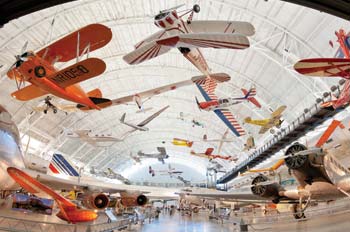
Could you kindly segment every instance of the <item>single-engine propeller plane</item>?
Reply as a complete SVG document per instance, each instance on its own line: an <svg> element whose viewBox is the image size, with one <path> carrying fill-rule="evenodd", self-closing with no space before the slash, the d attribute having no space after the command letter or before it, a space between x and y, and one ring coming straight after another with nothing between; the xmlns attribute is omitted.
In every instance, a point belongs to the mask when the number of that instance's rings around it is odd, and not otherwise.
<svg viewBox="0 0 350 232"><path fill-rule="evenodd" d="M174 175L178 175L177 176L182 174L183 172L184 171L179 171L174 168L173 169L169 163L168 168L168 170L155 170L151 168L153 167L149 166L149 175L150 173L153 178L156 174L156 172L160 173L160 175L168 175L172 178Z"/></svg>
<svg viewBox="0 0 350 232"><path fill-rule="evenodd" d="M275 125L277 128L281 128L280 127L283 122L281 119L283 111L286 109L286 106L280 106L277 110L272 113L270 118L259 120L253 120L249 117L245 118L244 122L251 124L261 126L261 128L259 132L259 134L263 134L270 129L270 133L273 134L275 132L273 128Z"/></svg>
<svg viewBox="0 0 350 232"><path fill-rule="evenodd" d="M349 104L350 100L350 33L346 34L344 30L340 29L341 30L334 32L338 39L337 42L341 45L336 54L336 58L314 58L301 60L294 65L294 68L298 73L309 76L326 77L341 77L345 79L345 81L340 79L339 84L345 84L339 95L336 99L322 104L323 107L332 107L336 109L340 107L344 107L345 105ZM336 90L336 86L332 87L332 91ZM333 46L332 42L329 43Z"/></svg>
<svg viewBox="0 0 350 232"><path fill-rule="evenodd" d="M165 147L157 147L157 149L159 153L145 153L141 151L140 150L137 154L140 159L147 158L153 158L157 159L163 164L165 164L165 159L168 159L169 157L169 156L166 151Z"/></svg>
<svg viewBox="0 0 350 232"><path fill-rule="evenodd" d="M103 60L96 58L87 58L80 61L83 55L100 48L106 45L112 39L112 31L107 27L100 24L90 24L70 34L35 53L31 51L26 51L27 43L23 46L21 54L16 56L16 62L12 65L7 73L8 77L15 80L17 85L18 90L12 93L12 97L22 101L27 101L49 94L77 103L78 108L98 109L111 105L111 101L103 98L100 89L95 89L87 93L78 85L78 83L100 75L105 71L106 66ZM77 63L58 71L53 65L57 62L66 62L75 58ZM29 82L32 84L24 87L25 82Z"/></svg>
<svg viewBox="0 0 350 232"><path fill-rule="evenodd" d="M135 50L122 57L129 64L138 64L163 54L169 51L173 48L177 48L183 55L187 59L207 78L201 83L197 85L203 95L209 95L204 99L207 101L216 100L215 91L218 82L224 82L229 80L230 76L224 73L211 73L206 61L199 48L234 49L244 49L249 47L249 41L247 37L253 35L255 32L254 26L247 22L231 21L210 21L192 20L194 13L198 13L200 9L199 5L194 5L192 9L187 10L184 14L180 15L175 11L183 5L162 11L154 17L154 21L156 26L162 29L135 45ZM244 134L244 130L239 125L230 112L224 112L219 116L237 136ZM183 16L190 14L187 20L183 21Z"/></svg>
<svg viewBox="0 0 350 232"><path fill-rule="evenodd" d="M237 161L238 159L234 157L228 156L216 155L212 154L214 150L214 148L209 148L203 153L197 153L193 151L192 150L190 154L196 156L209 159L210 161L214 159L221 159L231 161Z"/></svg>

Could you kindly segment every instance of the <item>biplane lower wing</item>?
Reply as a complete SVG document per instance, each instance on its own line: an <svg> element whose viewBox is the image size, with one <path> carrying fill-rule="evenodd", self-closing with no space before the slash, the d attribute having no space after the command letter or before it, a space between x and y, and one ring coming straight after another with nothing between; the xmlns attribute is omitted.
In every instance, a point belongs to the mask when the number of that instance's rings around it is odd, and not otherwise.
<svg viewBox="0 0 350 232"><path fill-rule="evenodd" d="M194 34L195 33L227 33L227 34L231 33L241 34L247 36L251 36L255 34L255 29L253 25L251 23L239 21L230 21L208 20L196 20L191 22L188 26Z"/></svg>
<svg viewBox="0 0 350 232"><path fill-rule="evenodd" d="M91 52L104 46L109 43L112 38L112 33L111 29L103 25L99 24L91 24L72 33L53 43L47 47L41 50L37 54L46 60L51 63L55 60L58 59L59 62L66 62L70 60L75 58L77 54L77 47L79 44L79 54L81 54L86 47L89 46L89 51Z"/></svg>
<svg viewBox="0 0 350 232"><path fill-rule="evenodd" d="M74 64L64 69L59 71L54 74L47 77L49 79L62 88L66 88L67 87L89 79L97 76L101 74L105 71L106 67L106 65L103 60L96 58L89 58Z"/></svg>
<svg viewBox="0 0 350 232"><path fill-rule="evenodd" d="M138 64L161 55L171 50L171 47L165 46L163 46L155 41L154 41L147 43L137 48L133 51L123 56L124 61L131 65Z"/></svg>
<svg viewBox="0 0 350 232"><path fill-rule="evenodd" d="M288 106L283 106L285 105L281 106L270 115L274 118L280 118L283 112L287 107Z"/></svg>
<svg viewBox="0 0 350 232"><path fill-rule="evenodd" d="M29 85L16 91L12 93L11 92L11 96L18 100L24 101L28 101L45 95L49 93L39 88L34 85Z"/></svg>
<svg viewBox="0 0 350 232"><path fill-rule="evenodd" d="M330 77L339 77L350 78L350 59L336 58L318 58L314 59L307 59L301 60L294 65L294 68L298 73L309 76Z"/></svg>
<svg viewBox="0 0 350 232"><path fill-rule="evenodd" d="M175 47L180 48L178 47L201 48L214 48L244 49L249 47L249 41L247 37L243 35L239 34L234 34L212 33L191 33L189 34L181 34L174 36L169 37L162 39L156 41L157 44L171 47Z"/></svg>
<svg viewBox="0 0 350 232"><path fill-rule="evenodd" d="M220 110L214 110L215 113L226 125L237 137L244 135L245 133L244 129L239 125L238 121L237 121L229 110L225 110L224 109ZM208 94L204 89L202 86L203 85L196 84L202 95L206 101L210 101L212 100Z"/></svg>

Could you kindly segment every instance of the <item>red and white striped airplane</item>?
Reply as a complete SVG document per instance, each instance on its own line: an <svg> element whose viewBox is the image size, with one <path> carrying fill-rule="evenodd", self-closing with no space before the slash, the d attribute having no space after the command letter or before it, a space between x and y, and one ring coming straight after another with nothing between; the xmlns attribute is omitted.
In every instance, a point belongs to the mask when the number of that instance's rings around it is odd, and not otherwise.
<svg viewBox="0 0 350 232"><path fill-rule="evenodd" d="M338 39L337 41L340 46L335 56L337 58L314 58L301 60L294 65L294 68L298 73L309 76L328 77L341 77L346 80L340 80L339 83L345 85L336 99L322 104L323 107L332 107L336 109L340 107L343 107L350 103L350 31L347 35L344 30L340 29L341 30L334 32ZM332 87L332 91L336 91L336 88ZM333 48L333 44L330 40L330 44Z"/></svg>
<svg viewBox="0 0 350 232"><path fill-rule="evenodd" d="M125 55L123 58L128 64L138 64L163 54L169 51L173 48L177 48L183 55L189 61L207 78L197 85L201 92L204 91L213 101L216 97L214 92L218 82L228 81L230 79L229 75L222 73L212 74L204 57L199 49L200 48L233 49L244 49L249 47L249 41L247 36L252 36L255 32L253 25L247 22L231 21L210 21L198 20L192 21L193 14L200 11L199 5L194 5L192 9L187 10L181 15L175 10L184 5L181 5L173 8L161 11L155 16L154 21L156 26L162 29L143 40L135 45L135 50ZM225 122L234 133L238 136L243 135L244 131L231 114L226 112L221 115L226 118ZM190 14L187 20L183 20L183 16Z"/></svg>

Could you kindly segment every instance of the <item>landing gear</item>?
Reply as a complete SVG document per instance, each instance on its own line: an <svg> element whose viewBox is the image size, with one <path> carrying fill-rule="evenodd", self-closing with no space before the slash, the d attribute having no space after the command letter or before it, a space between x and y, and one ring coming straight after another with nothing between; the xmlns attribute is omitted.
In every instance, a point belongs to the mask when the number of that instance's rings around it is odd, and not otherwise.
<svg viewBox="0 0 350 232"><path fill-rule="evenodd" d="M51 109L52 109L54 114L56 114L58 111L57 107L51 103L52 98L49 96L48 96L44 99L44 103L46 104L46 109L43 110L44 114L47 114L48 110Z"/></svg>
<svg viewBox="0 0 350 232"><path fill-rule="evenodd" d="M275 133L275 130L274 129L270 129L270 133L273 134Z"/></svg>
<svg viewBox="0 0 350 232"><path fill-rule="evenodd" d="M299 219L306 218L304 212L304 210L303 210L301 205L299 204L294 204L293 207L293 214L295 219Z"/></svg>

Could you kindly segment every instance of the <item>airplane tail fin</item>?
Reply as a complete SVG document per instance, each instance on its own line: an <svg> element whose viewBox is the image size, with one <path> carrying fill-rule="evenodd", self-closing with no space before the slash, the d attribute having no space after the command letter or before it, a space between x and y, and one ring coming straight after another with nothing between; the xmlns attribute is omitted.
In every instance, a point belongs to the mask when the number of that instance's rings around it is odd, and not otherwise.
<svg viewBox="0 0 350 232"><path fill-rule="evenodd" d="M247 90L243 88L241 89L244 94L246 95L243 97L252 103L259 108L261 108L261 104L257 101L255 97L256 95L256 89L257 88L253 87L248 91Z"/></svg>
<svg viewBox="0 0 350 232"><path fill-rule="evenodd" d="M102 93L100 89L98 88L95 89L87 93L88 98L89 97L96 98L102 98Z"/></svg>
<svg viewBox="0 0 350 232"><path fill-rule="evenodd" d="M214 149L215 148L207 148L207 150L205 152L206 155L211 155Z"/></svg>
<svg viewBox="0 0 350 232"><path fill-rule="evenodd" d="M124 113L120 119L120 122L123 123L125 122L126 113Z"/></svg>
<svg viewBox="0 0 350 232"><path fill-rule="evenodd" d="M54 174L63 174L65 175L79 177L79 172L73 167L71 163L64 158L61 154L54 154L52 158L52 160L49 166L50 171Z"/></svg>

